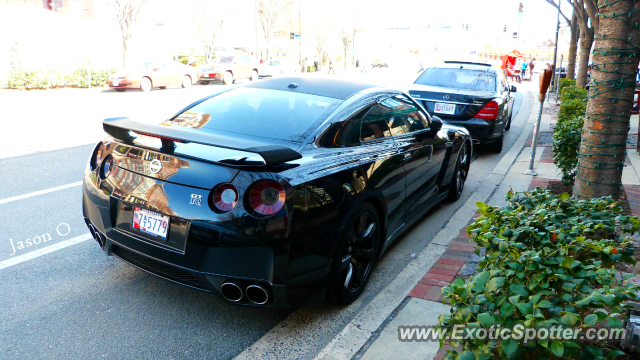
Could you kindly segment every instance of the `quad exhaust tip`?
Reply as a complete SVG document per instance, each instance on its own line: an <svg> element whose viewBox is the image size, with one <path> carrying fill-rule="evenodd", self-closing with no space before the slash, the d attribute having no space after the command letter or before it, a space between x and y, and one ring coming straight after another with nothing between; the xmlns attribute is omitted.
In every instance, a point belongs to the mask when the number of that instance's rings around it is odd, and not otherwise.
<svg viewBox="0 0 640 360"><path fill-rule="evenodd" d="M236 284L229 282L221 284L220 291L223 297L227 300L233 302L238 302L242 299L243 295L242 289Z"/></svg>
<svg viewBox="0 0 640 360"><path fill-rule="evenodd" d="M247 298L253 303L258 305L262 305L267 303L269 299L269 296L266 290L262 286L256 285L251 285L246 288L245 294Z"/></svg>

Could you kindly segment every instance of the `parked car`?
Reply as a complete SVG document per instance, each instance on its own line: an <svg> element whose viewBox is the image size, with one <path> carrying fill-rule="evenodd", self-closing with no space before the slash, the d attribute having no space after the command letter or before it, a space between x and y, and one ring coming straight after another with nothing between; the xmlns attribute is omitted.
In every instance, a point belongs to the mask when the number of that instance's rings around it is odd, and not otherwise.
<svg viewBox="0 0 640 360"><path fill-rule="evenodd" d="M199 70L199 82L203 84L208 84L212 82L221 82L228 85L233 83L238 79L247 78L253 81L258 79L258 61L254 60L250 55L242 54L238 54L236 55L216 57L210 65L201 67Z"/></svg>
<svg viewBox="0 0 640 360"><path fill-rule="evenodd" d="M153 88L159 88L163 89L169 86L181 86L184 88L190 87L197 78L197 73L195 69L175 61L165 62L145 62L135 65L133 68L119 72L110 76L108 80L108 86L119 92L123 92L129 89L139 89L143 91L149 91Z"/></svg>
<svg viewBox="0 0 640 360"><path fill-rule="evenodd" d="M265 62L259 65L259 76L260 78L277 76L292 75L298 72L298 65L294 63L289 59L285 58L279 59L273 59Z"/></svg>
<svg viewBox="0 0 640 360"><path fill-rule="evenodd" d="M434 66L425 70L410 87L409 94L423 105L430 113L438 116L448 123L464 127L469 130L475 144L487 144L491 150L498 153L502 151L504 136L504 131L509 130L513 114L514 94L517 90L514 86L508 85L501 71L497 68L488 64L451 61L447 61L442 64Z"/></svg>
<svg viewBox="0 0 640 360"><path fill-rule="evenodd" d="M280 77L220 91L195 102L158 126L135 122L125 118L105 119L103 125L108 137L97 144L86 168L83 185L83 218L101 249L145 271L191 288L214 293L233 304L278 308L297 307L327 298L339 303L350 303L362 293L376 262L393 241L438 202L446 198L456 200L461 196L470 166L472 145L468 131L430 116L418 103L401 91L343 80L299 77Z"/></svg>
<svg viewBox="0 0 640 360"><path fill-rule="evenodd" d="M388 68L388 64L381 59L377 59L377 60L373 62L371 66L372 68L376 67L380 68L384 67Z"/></svg>

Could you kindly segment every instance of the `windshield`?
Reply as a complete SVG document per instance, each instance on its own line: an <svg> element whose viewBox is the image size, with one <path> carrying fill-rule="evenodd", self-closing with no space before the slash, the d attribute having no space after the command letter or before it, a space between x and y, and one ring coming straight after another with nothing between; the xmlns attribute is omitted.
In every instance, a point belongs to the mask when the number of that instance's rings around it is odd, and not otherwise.
<svg viewBox="0 0 640 360"><path fill-rule="evenodd" d="M467 90L490 91L496 91L496 77L495 73L484 70L478 70L451 68L429 68L423 72L421 76L415 81L415 84Z"/></svg>
<svg viewBox="0 0 640 360"><path fill-rule="evenodd" d="M337 99L286 91L246 88L239 88L218 95L197 105L173 119L166 121L163 125L199 128L216 131L222 131L247 135L295 141L301 141L300 137L322 114L333 110L332 106L342 101Z"/></svg>
<svg viewBox="0 0 640 360"><path fill-rule="evenodd" d="M270 61L269 61L268 65L273 66L280 65L280 61L276 60L272 60Z"/></svg>
<svg viewBox="0 0 640 360"><path fill-rule="evenodd" d="M214 64L231 64L233 60L233 56L223 56L221 57L216 57L213 61Z"/></svg>

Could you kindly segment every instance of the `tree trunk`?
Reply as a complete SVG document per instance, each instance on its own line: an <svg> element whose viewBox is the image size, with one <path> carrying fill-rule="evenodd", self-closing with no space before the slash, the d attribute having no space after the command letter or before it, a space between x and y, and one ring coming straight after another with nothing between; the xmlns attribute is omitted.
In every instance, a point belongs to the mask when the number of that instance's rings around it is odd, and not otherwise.
<svg viewBox="0 0 640 360"><path fill-rule="evenodd" d="M270 30L269 30L266 35L266 41L267 45L266 54L266 61L269 61L270 59L269 55L270 41Z"/></svg>
<svg viewBox="0 0 640 360"><path fill-rule="evenodd" d="M577 71L577 75L576 86L585 87L587 83L587 74L589 58L591 50L592 45L594 40L594 29L584 26L580 33L580 38L579 45L580 43L579 56L579 65Z"/></svg>
<svg viewBox="0 0 640 360"><path fill-rule="evenodd" d="M579 28L577 16L574 11L571 21L571 29L570 44L568 56L567 75L567 79L575 79L575 64L577 53L577 46L579 35Z"/></svg>
<svg viewBox="0 0 640 360"><path fill-rule="evenodd" d="M128 55L128 39L125 37L123 37L123 69L127 69Z"/></svg>
<svg viewBox="0 0 640 360"><path fill-rule="evenodd" d="M347 69L347 48L345 48L344 51L344 69Z"/></svg>
<svg viewBox="0 0 640 360"><path fill-rule="evenodd" d="M579 162L574 191L574 196L581 198L596 198L609 195L618 196L625 157L627 135L633 102L633 96L636 84L635 79L640 59L640 52L636 51L640 43L640 31L637 27L640 20L640 11L635 11L637 1L629 0L614 1L609 5L606 0L599 0L600 11L599 32L595 40L591 83L589 91L589 97L579 153Z"/></svg>

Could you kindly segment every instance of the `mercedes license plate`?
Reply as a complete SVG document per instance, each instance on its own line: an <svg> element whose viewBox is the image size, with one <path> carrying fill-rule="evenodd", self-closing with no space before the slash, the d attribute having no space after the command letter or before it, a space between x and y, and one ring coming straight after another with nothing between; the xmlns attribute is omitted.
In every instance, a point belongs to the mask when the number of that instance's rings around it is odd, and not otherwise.
<svg viewBox="0 0 640 360"><path fill-rule="evenodd" d="M169 222L169 216L162 215L136 206L134 208L133 225L132 223L133 228L159 237L163 239L166 239Z"/></svg>
<svg viewBox="0 0 640 360"><path fill-rule="evenodd" d="M436 103L435 106L435 113L439 113L453 115L455 112L456 105L455 104L443 103Z"/></svg>

